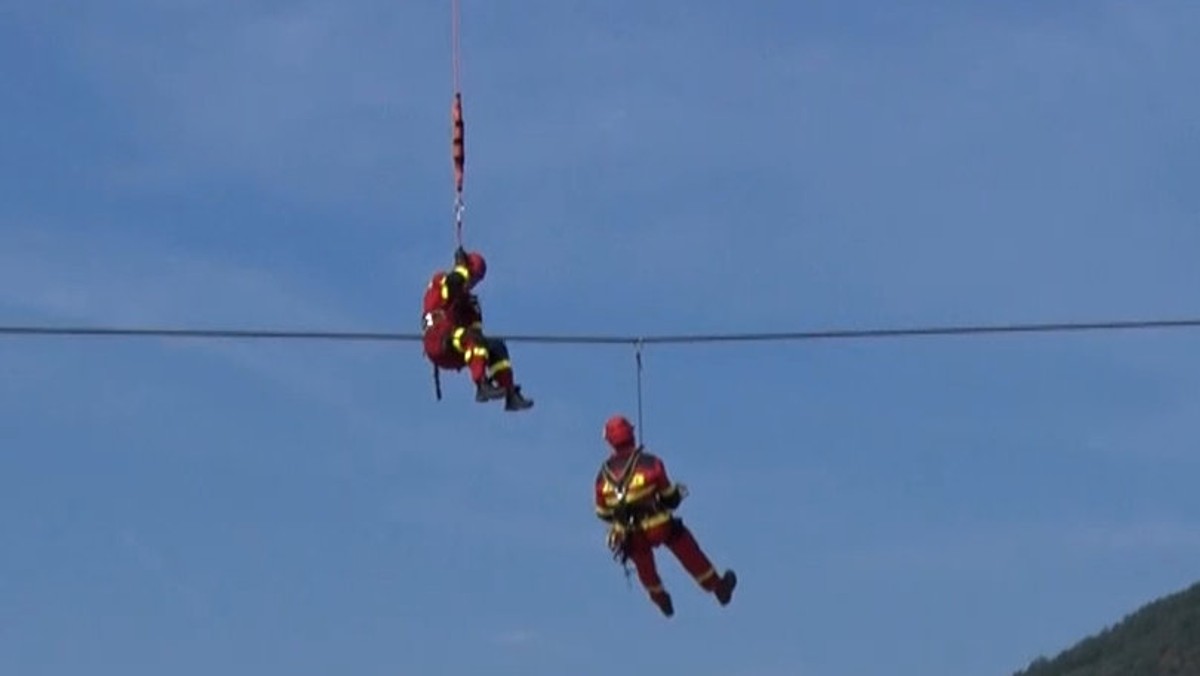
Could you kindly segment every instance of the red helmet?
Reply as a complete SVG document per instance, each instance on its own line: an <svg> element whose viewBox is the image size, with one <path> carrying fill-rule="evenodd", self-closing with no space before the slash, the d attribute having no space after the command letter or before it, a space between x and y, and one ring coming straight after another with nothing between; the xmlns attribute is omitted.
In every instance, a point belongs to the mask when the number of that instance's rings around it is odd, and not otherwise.
<svg viewBox="0 0 1200 676"><path fill-rule="evenodd" d="M471 281L472 285L479 283L485 277L487 269L486 261L482 255L476 252L470 252L467 257L467 267L470 273Z"/></svg>
<svg viewBox="0 0 1200 676"><path fill-rule="evenodd" d="M635 443L634 428L627 418L621 415L614 415L608 419L604 427L603 438L611 445L615 448L621 448L630 446Z"/></svg>

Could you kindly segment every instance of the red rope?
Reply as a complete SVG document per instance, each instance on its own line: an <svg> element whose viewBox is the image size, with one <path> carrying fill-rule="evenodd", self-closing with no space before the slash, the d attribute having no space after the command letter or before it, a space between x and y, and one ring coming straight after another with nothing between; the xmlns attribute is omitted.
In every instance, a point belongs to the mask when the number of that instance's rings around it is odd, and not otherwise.
<svg viewBox="0 0 1200 676"><path fill-rule="evenodd" d="M451 0L452 21L451 25L452 55L452 67L453 87L456 92L460 90L460 40L459 36L460 28L460 0Z"/></svg>
<svg viewBox="0 0 1200 676"><path fill-rule="evenodd" d="M463 191L463 184L465 164L465 133L462 108L462 100L461 93L455 92L451 111L453 128L452 135L452 157L454 165L455 183L456 191L460 197Z"/></svg>

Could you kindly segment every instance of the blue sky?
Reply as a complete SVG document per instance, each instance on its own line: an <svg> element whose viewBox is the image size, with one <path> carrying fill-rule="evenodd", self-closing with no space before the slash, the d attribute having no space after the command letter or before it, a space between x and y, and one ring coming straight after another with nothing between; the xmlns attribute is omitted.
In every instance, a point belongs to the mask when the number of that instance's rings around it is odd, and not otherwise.
<svg viewBox="0 0 1200 676"><path fill-rule="evenodd" d="M27 674L608 674L615 668L710 675L1007 674L1198 578L1200 499L1194 489L1200 372L1193 333L1150 332L851 342L653 347L645 352L646 441L693 492L681 513L718 564L740 572L738 597L727 609L700 595L667 552L659 560L679 613L666 622L610 561L589 501L606 416L635 409L633 354L627 347L512 345L518 376L538 407L521 416L474 404L466 377L448 378L439 404L416 345L17 338L0 341L0 672ZM1200 241L1200 97L1193 86L1200 8L1188 2L912 3L525 0L505 3L462 3L467 140L467 243L488 254L492 271L481 292L493 332L637 334L1196 315ZM422 284L452 253L448 2L52 2L14 1L0 8L0 322L415 331Z"/></svg>

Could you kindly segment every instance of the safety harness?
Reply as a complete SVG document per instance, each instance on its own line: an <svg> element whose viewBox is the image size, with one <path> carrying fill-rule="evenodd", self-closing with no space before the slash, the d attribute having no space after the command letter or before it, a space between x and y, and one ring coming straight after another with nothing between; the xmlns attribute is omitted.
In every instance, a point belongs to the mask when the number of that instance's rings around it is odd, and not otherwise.
<svg viewBox="0 0 1200 676"><path fill-rule="evenodd" d="M622 526L620 540L610 544L613 558L622 568L628 583L630 577L628 544L640 513L626 502L629 490L629 483L634 475L637 464L643 454L643 447L639 445L630 455L621 471L620 479L614 475L606 462L602 469L603 477L612 485L618 502L613 508L613 523Z"/></svg>

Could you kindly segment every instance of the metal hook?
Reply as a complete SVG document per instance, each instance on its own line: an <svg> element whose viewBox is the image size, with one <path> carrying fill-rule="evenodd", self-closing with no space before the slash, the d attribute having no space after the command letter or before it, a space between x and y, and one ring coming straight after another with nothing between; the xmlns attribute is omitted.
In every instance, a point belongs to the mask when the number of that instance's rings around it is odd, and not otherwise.
<svg viewBox="0 0 1200 676"><path fill-rule="evenodd" d="M461 248L463 244L462 234L463 222L463 213L465 210L465 203L460 192L456 197L454 206L455 224L455 229L457 244Z"/></svg>

